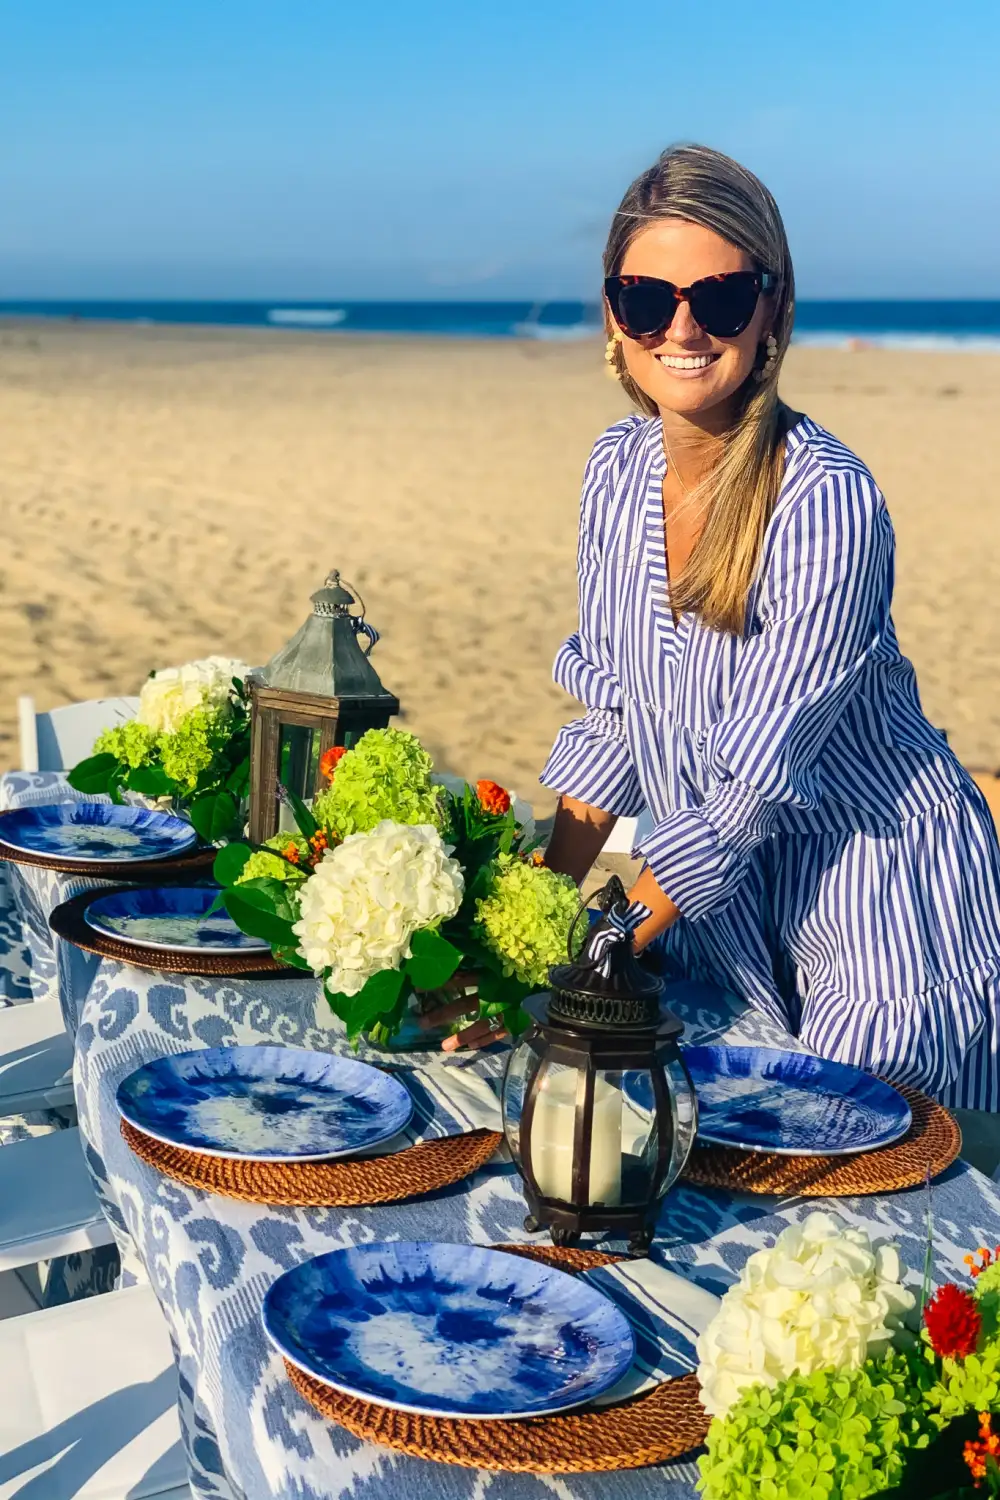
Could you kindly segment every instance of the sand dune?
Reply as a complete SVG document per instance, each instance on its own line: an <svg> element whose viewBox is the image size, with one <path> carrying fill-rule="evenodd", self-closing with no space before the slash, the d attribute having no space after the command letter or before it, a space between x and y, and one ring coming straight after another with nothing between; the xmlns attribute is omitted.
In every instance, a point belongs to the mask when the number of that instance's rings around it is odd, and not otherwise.
<svg viewBox="0 0 1000 1500"><path fill-rule="evenodd" d="M403 701L407 722L447 769L496 777L550 809L535 780L557 726L575 710L549 676L554 647L574 623L576 522L580 473L594 436L628 408L593 345L414 342L289 334L0 324L0 527L0 766L16 763L15 697L32 691L42 707L82 697L135 690L150 668L218 651L263 661L306 617L309 595L333 564L358 585L384 638L373 658L384 681ZM915 660L926 709L970 766L1000 765L1000 701L995 682L1000 556L996 543L996 484L991 439L1000 393L998 357L794 350L787 363L786 395L861 452L888 496L899 540L895 617L904 649Z"/></svg>

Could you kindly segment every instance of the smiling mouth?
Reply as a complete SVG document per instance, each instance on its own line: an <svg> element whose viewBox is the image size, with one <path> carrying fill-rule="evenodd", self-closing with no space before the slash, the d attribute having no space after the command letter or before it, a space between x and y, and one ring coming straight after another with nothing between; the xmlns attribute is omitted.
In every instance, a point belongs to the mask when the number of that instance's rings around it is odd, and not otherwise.
<svg viewBox="0 0 1000 1500"><path fill-rule="evenodd" d="M706 369L717 361L720 356L715 351L703 354L682 356L668 355L655 355L655 359L665 367L672 370L692 371Z"/></svg>

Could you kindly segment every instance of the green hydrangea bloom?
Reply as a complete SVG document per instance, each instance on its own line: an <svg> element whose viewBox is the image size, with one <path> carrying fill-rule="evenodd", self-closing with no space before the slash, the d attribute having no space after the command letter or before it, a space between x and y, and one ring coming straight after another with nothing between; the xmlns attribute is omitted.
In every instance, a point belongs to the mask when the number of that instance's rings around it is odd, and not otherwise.
<svg viewBox="0 0 1000 1500"><path fill-rule="evenodd" d="M229 715L201 709L192 709L183 719L175 733L160 735L158 741L161 762L164 772L186 792L194 791L202 773L210 767L227 738Z"/></svg>
<svg viewBox="0 0 1000 1500"><path fill-rule="evenodd" d="M988 1339L994 1339L1000 1332L1000 1255L972 1281L972 1290L977 1301L983 1322L983 1332Z"/></svg>
<svg viewBox="0 0 1000 1500"><path fill-rule="evenodd" d="M157 739L155 732L134 718L118 726L103 731L94 742L93 754L111 753L119 761L133 770L150 765L156 759Z"/></svg>
<svg viewBox="0 0 1000 1500"><path fill-rule="evenodd" d="M258 878L272 878L295 884L305 880L310 872L306 864L309 848L305 839L297 834L282 833L267 840L263 848L252 852L235 884ZM285 850L292 844L299 854L301 865L298 869L286 859L265 851L269 849Z"/></svg>
<svg viewBox="0 0 1000 1500"><path fill-rule="evenodd" d="M745 1392L724 1418L714 1418L709 1430L706 1455L699 1459L699 1489L706 1500L857 1500L893 1488L902 1478L907 1453L928 1447L943 1425L923 1404L924 1389L933 1379L933 1371L918 1357L894 1351L851 1372L820 1371L807 1376L793 1375L772 1390L757 1386Z"/></svg>
<svg viewBox="0 0 1000 1500"><path fill-rule="evenodd" d="M406 825L428 824L443 830L447 815L444 790L431 784L432 760L414 735L396 728L369 730L338 763L331 785L316 797L311 811L321 824L334 830L341 839L353 833L369 831L385 818Z"/></svg>
<svg viewBox="0 0 1000 1500"><path fill-rule="evenodd" d="M579 907L579 894L575 883L568 877L509 856L500 856L490 892L476 903L476 919L478 934L486 946L502 960L504 974L540 988L547 984L549 967L566 960L568 932Z"/></svg>
<svg viewBox="0 0 1000 1500"><path fill-rule="evenodd" d="M927 1406L947 1422L968 1412L994 1411L1000 1408L1000 1340L993 1339L986 1342L979 1352L961 1359L943 1358L940 1363L940 1377L927 1393Z"/></svg>

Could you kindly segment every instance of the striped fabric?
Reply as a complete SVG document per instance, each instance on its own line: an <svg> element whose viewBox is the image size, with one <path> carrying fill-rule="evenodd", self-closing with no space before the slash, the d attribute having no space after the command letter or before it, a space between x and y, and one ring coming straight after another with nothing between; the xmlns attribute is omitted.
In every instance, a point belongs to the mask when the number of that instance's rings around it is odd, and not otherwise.
<svg viewBox="0 0 1000 1500"><path fill-rule="evenodd" d="M732 988L820 1053L920 1086L955 1106L1000 1110L1000 852L992 820L981 794L921 710L913 667L900 653L890 612L895 538L883 498L861 461L813 421L803 417L788 435L785 479L767 532L742 638L711 631L689 614L675 624L668 603L661 485L666 470L660 422L632 416L610 428L595 445L584 479L579 548L580 624L557 654L554 676L589 711L560 732L541 779L547 786L619 815L635 815L648 806L656 823L638 850L683 916L660 941L665 970Z"/></svg>

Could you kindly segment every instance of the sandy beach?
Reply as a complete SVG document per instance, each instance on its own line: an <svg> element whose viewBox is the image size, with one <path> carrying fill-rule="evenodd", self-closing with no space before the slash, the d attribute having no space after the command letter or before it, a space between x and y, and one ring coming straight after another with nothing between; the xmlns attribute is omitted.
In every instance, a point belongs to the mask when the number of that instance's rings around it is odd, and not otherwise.
<svg viewBox="0 0 1000 1500"><path fill-rule="evenodd" d="M336 566L366 595L370 619L384 635L373 662L442 768L499 779L550 811L536 778L556 729L575 709L549 677L554 648L574 624L577 505L581 471L594 437L628 407L594 345L387 340L256 332L0 323L0 521L4 542L0 579L0 769L17 764L15 697L32 692L41 707L101 694L135 692L149 669L218 651L262 662L300 625L327 567ZM1000 572L991 432L1000 402L1000 357L803 348L788 356L783 393L861 453L886 493L899 540L894 616L903 648L916 664L925 709L970 767L1000 766L1000 696L996 684Z"/></svg>

